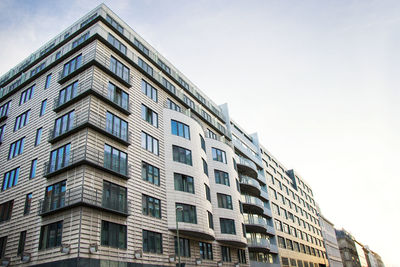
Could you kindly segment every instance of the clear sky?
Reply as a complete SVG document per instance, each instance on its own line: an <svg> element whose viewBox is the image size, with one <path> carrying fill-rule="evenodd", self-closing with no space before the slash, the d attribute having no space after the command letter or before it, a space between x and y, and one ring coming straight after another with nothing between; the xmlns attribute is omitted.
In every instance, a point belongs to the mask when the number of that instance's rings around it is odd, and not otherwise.
<svg viewBox="0 0 400 267"><path fill-rule="evenodd" d="M163 1L114 1L104 2L218 104L229 103L231 117L250 133L257 131L261 142L288 168L295 168L312 187L324 215L339 228L344 227L360 241L379 253L388 266L400 266L398 254L400 235L400 199L398 174L400 143L400 51L400 1L337 0L333 1L224 1L207 0L189 1L185 0ZM100 3L99 1L18 1L0 0L0 74L4 73Z"/></svg>

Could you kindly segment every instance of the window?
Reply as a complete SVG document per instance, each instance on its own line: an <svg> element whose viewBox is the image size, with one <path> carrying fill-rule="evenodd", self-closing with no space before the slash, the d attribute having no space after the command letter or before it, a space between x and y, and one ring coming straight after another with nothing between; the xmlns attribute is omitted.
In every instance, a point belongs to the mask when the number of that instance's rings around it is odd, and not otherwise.
<svg viewBox="0 0 400 267"><path fill-rule="evenodd" d="M212 244L203 242L199 242L200 257L203 259L212 260L213 260L213 255Z"/></svg>
<svg viewBox="0 0 400 267"><path fill-rule="evenodd" d="M6 103L1 106L0 107L0 118L7 116L8 116L8 111L11 104L11 101L10 101Z"/></svg>
<svg viewBox="0 0 400 267"><path fill-rule="evenodd" d="M179 238L180 244L179 242L180 251L179 255L183 257L189 257L191 256L190 251L190 240L188 239L183 238ZM178 248L177 237L174 238L175 250L175 255L178 255Z"/></svg>
<svg viewBox="0 0 400 267"><path fill-rule="evenodd" d="M67 86L67 87L61 90L60 89L58 100L58 106L60 106L65 103L69 101L74 98L77 94L78 85L78 81L75 81Z"/></svg>
<svg viewBox="0 0 400 267"><path fill-rule="evenodd" d="M5 237L0 237L0 259L2 259L4 257L5 253L7 240L7 236L3 236Z"/></svg>
<svg viewBox="0 0 400 267"><path fill-rule="evenodd" d="M34 93L35 85L32 86L21 93L19 104L20 105L21 105L28 101L33 97Z"/></svg>
<svg viewBox="0 0 400 267"><path fill-rule="evenodd" d="M126 110L129 110L129 95L124 91L110 82L109 81L108 90L108 99L109 99L116 104Z"/></svg>
<svg viewBox="0 0 400 267"><path fill-rule="evenodd" d="M118 23L113 18L107 14L106 18L107 22L108 22L116 29L121 33L123 34L124 30L124 28Z"/></svg>
<svg viewBox="0 0 400 267"><path fill-rule="evenodd" d="M217 193L218 207L220 208L233 209L232 203L232 199L230 195L223 194L219 193Z"/></svg>
<svg viewBox="0 0 400 267"><path fill-rule="evenodd" d="M51 81L52 74L50 74L52 73L48 74L45 81L45 85L44 89L45 89L49 88Z"/></svg>
<svg viewBox="0 0 400 267"><path fill-rule="evenodd" d="M159 186L160 185L160 181L159 172L160 174L159 168L156 167L145 162L142 162L142 179L149 182Z"/></svg>
<svg viewBox="0 0 400 267"><path fill-rule="evenodd" d="M236 188L239 193L241 192L240 189L240 183L238 179L235 179L236 183Z"/></svg>
<svg viewBox="0 0 400 267"><path fill-rule="evenodd" d="M57 222L42 226L41 229L40 235L39 250L44 249L52 248L61 246L63 221L58 221L60 222Z"/></svg>
<svg viewBox="0 0 400 267"><path fill-rule="evenodd" d="M195 103L189 98L185 95L183 95L183 100L191 109L195 109Z"/></svg>
<svg viewBox="0 0 400 267"><path fill-rule="evenodd" d="M43 206L43 210L47 210L49 211L64 207L65 205L65 196L66 186L66 182L65 180L46 187L45 198L44 204Z"/></svg>
<svg viewBox="0 0 400 267"><path fill-rule="evenodd" d="M274 214L279 215L280 215L279 206L274 203L272 203L272 210Z"/></svg>
<svg viewBox="0 0 400 267"><path fill-rule="evenodd" d="M202 148L204 152L206 152L206 148L205 139L200 135L201 144L201 148Z"/></svg>
<svg viewBox="0 0 400 267"><path fill-rule="evenodd" d="M181 112L181 108L174 102L171 100L167 98L167 106L168 108L176 111Z"/></svg>
<svg viewBox="0 0 400 267"><path fill-rule="evenodd" d="M110 112L107 111L106 116L106 131L123 140L128 141L128 123L124 120Z"/></svg>
<svg viewBox="0 0 400 267"><path fill-rule="evenodd" d="M211 202L211 195L209 186L207 184L203 184L205 185L206 199Z"/></svg>
<svg viewBox="0 0 400 267"><path fill-rule="evenodd" d="M217 184L221 184L225 185L230 186L229 178L229 174L225 172L218 170L214 170L215 181Z"/></svg>
<svg viewBox="0 0 400 267"><path fill-rule="evenodd" d="M106 246L124 249L128 248L127 247L127 226L106 221L102 221L101 238L101 245Z"/></svg>
<svg viewBox="0 0 400 267"><path fill-rule="evenodd" d="M10 146L9 152L8 159L11 159L23 153L23 152L25 137L22 138L12 143Z"/></svg>
<svg viewBox="0 0 400 267"><path fill-rule="evenodd" d="M103 193L102 206L109 209L120 211L127 213L127 190L126 188L113 183L107 181L103 181Z"/></svg>
<svg viewBox="0 0 400 267"><path fill-rule="evenodd" d="M221 246L222 261L225 262L230 262L232 261L231 256L230 248L225 246Z"/></svg>
<svg viewBox="0 0 400 267"><path fill-rule="evenodd" d="M289 225L285 223L283 223L283 232L288 233L286 234L290 234Z"/></svg>
<svg viewBox="0 0 400 267"><path fill-rule="evenodd" d="M104 150L104 167L106 168L122 174L127 176L127 154L117 149L106 144L105 143Z"/></svg>
<svg viewBox="0 0 400 267"><path fill-rule="evenodd" d="M157 62L160 67L165 71L170 74L171 74L170 66L169 68L164 62L159 59L158 60Z"/></svg>
<svg viewBox="0 0 400 267"><path fill-rule="evenodd" d="M151 99L156 102L158 101L157 98L158 94L157 93L157 89L156 89L148 83L146 81L142 80L141 87L142 92Z"/></svg>
<svg viewBox="0 0 400 267"><path fill-rule="evenodd" d="M186 89L189 90L189 84L184 81L181 77L178 77L178 80L181 85Z"/></svg>
<svg viewBox="0 0 400 267"><path fill-rule="evenodd" d="M3 191L16 185L17 185L19 176L20 167L18 167L4 174L2 189L2 191Z"/></svg>
<svg viewBox="0 0 400 267"><path fill-rule="evenodd" d="M24 250L26 237L26 231L22 231L20 234L20 236L18 246L17 255L21 255Z"/></svg>
<svg viewBox="0 0 400 267"><path fill-rule="evenodd" d="M142 148L146 149L147 151L151 152L156 155L159 155L159 141L155 138L148 134L144 132L142 132L141 137L141 142Z"/></svg>
<svg viewBox="0 0 400 267"><path fill-rule="evenodd" d="M12 201L5 202L1 204L0 205L0 223L6 221L8 221L11 217L12 213L13 205L14 200L10 200Z"/></svg>
<svg viewBox="0 0 400 267"><path fill-rule="evenodd" d="M41 104L40 115L39 115L40 117L44 115L45 113L47 101L47 99L43 100Z"/></svg>
<svg viewBox="0 0 400 267"><path fill-rule="evenodd" d="M174 173L174 186L175 190L191 193L195 194L194 189L194 184L193 177L182 174L176 173Z"/></svg>
<svg viewBox="0 0 400 267"><path fill-rule="evenodd" d="M275 224L275 227L277 231L283 231L282 225L281 221L280 221L276 219L274 220Z"/></svg>
<svg viewBox="0 0 400 267"><path fill-rule="evenodd" d="M29 179L32 179L36 177L37 160L37 159L35 159L31 161L31 165Z"/></svg>
<svg viewBox="0 0 400 267"><path fill-rule="evenodd" d="M72 48L74 48L81 44L82 43L89 38L90 34L90 32L86 32L86 33L80 36L80 37L73 41L72 46Z"/></svg>
<svg viewBox="0 0 400 267"><path fill-rule="evenodd" d="M208 217L209 228L214 229L213 216L211 212L207 211Z"/></svg>
<svg viewBox="0 0 400 267"><path fill-rule="evenodd" d="M6 124L5 124L1 126L0 127L0 145L3 139L4 133L5 132Z"/></svg>
<svg viewBox="0 0 400 267"><path fill-rule="evenodd" d="M70 159L70 153L71 147L70 143L60 147L52 151L50 155L50 160L49 171L52 172L56 171L69 165Z"/></svg>
<svg viewBox="0 0 400 267"><path fill-rule="evenodd" d="M164 87L171 92L175 94L176 93L176 89L174 85L169 82L168 80L163 77L162 78L162 82L161 82Z"/></svg>
<svg viewBox="0 0 400 267"><path fill-rule="evenodd" d="M145 252L156 253L160 254L163 253L162 244L162 234L160 233L144 230L142 231L143 239L143 251Z"/></svg>
<svg viewBox="0 0 400 267"><path fill-rule="evenodd" d="M178 207L182 207L182 210L177 209L176 212L177 221L180 222L190 223L197 224L197 220L196 207L188 204L178 203L176 203L176 208Z"/></svg>
<svg viewBox="0 0 400 267"><path fill-rule="evenodd" d="M65 77L73 72L80 67L82 59L82 55L81 54L71 60L65 64L64 65L63 71L62 73L62 77Z"/></svg>
<svg viewBox="0 0 400 267"><path fill-rule="evenodd" d="M244 249L239 249L237 250L238 254L238 259L239 263L241 263L245 264L247 262L246 255L246 250Z"/></svg>
<svg viewBox="0 0 400 267"><path fill-rule="evenodd" d="M240 200L238 201L239 205L240 213L243 214L243 206L241 201Z"/></svg>
<svg viewBox="0 0 400 267"><path fill-rule="evenodd" d="M24 210L24 213L22 214L26 215L30 213L31 204L32 200L32 193L30 193L26 195Z"/></svg>
<svg viewBox="0 0 400 267"><path fill-rule="evenodd" d="M144 215L148 215L152 217L159 218L161 218L161 203L159 199L142 194L142 212Z"/></svg>
<svg viewBox="0 0 400 267"><path fill-rule="evenodd" d="M190 131L189 126L183 123L173 120L171 120L171 133L174 135L180 136L187 139L190 139Z"/></svg>
<svg viewBox="0 0 400 267"><path fill-rule="evenodd" d="M112 56L111 55L110 64L110 70L119 77L123 79L125 81L129 83L129 76L130 70L123 64L115 58Z"/></svg>
<svg viewBox="0 0 400 267"><path fill-rule="evenodd" d="M300 252L300 247L298 242L294 241L293 240L293 245L294 249L296 252Z"/></svg>
<svg viewBox="0 0 400 267"><path fill-rule="evenodd" d="M117 39L109 33L108 38L107 37L108 42L114 46L115 48L121 52L126 55L127 47L124 45Z"/></svg>
<svg viewBox="0 0 400 267"><path fill-rule="evenodd" d="M227 163L226 159L226 155L225 151L223 151L219 149L213 147L212 150L212 152L213 160L221 162L226 164Z"/></svg>
<svg viewBox="0 0 400 267"><path fill-rule="evenodd" d="M73 128L74 126L74 119L75 115L74 111L70 111L70 112L60 117L55 120L53 135L53 139L54 138L63 134L67 132Z"/></svg>
<svg viewBox="0 0 400 267"><path fill-rule="evenodd" d="M202 158L203 166L203 171L208 177L208 165L206 161Z"/></svg>
<svg viewBox="0 0 400 267"><path fill-rule="evenodd" d="M191 151L182 147L176 146L174 145L172 146L173 150L173 160L177 162L183 163L188 165L192 165L192 156Z"/></svg>
<svg viewBox="0 0 400 267"><path fill-rule="evenodd" d="M151 109L146 106L142 104L141 109L142 115L142 119L146 121L152 125L156 127L158 127L158 114Z"/></svg>
<svg viewBox="0 0 400 267"><path fill-rule="evenodd" d="M14 128L14 132L18 130L24 126L29 123L30 110L27 110L27 111L23 113L17 117L16 118Z"/></svg>
<svg viewBox="0 0 400 267"><path fill-rule="evenodd" d="M41 142L42 128L39 128L38 130L37 128L35 140L35 144L33 145L38 146Z"/></svg>
<svg viewBox="0 0 400 267"><path fill-rule="evenodd" d="M202 117L206 119L207 121L211 122L211 116L206 112L202 109L201 112Z"/></svg>
<svg viewBox="0 0 400 267"><path fill-rule="evenodd" d="M147 73L152 76L153 76L153 71L152 67L140 58L138 58L138 64L140 68L141 68Z"/></svg>
<svg viewBox="0 0 400 267"><path fill-rule="evenodd" d="M134 38L134 45L136 45L139 49L140 50L148 56L149 56L149 52L148 48L143 45L138 39Z"/></svg>
<svg viewBox="0 0 400 267"><path fill-rule="evenodd" d="M234 220L231 219L221 218L220 219L221 233L226 234L236 234L235 225L235 224Z"/></svg>
<svg viewBox="0 0 400 267"><path fill-rule="evenodd" d="M291 240L287 239L286 240L287 249L292 250L293 250L293 244Z"/></svg>
<svg viewBox="0 0 400 267"><path fill-rule="evenodd" d="M278 246L281 248L286 248L286 246L285 239L283 237L279 236L278 237Z"/></svg>

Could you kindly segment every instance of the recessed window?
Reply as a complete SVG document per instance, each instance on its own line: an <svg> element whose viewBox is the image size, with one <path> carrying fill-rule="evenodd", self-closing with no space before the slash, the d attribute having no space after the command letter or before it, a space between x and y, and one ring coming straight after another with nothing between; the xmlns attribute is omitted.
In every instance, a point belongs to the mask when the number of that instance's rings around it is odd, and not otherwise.
<svg viewBox="0 0 400 267"><path fill-rule="evenodd" d="M21 105L29 100L33 97L35 88L35 85L32 86L21 93L19 104L20 105Z"/></svg>
<svg viewBox="0 0 400 267"><path fill-rule="evenodd" d="M46 98L45 100L43 100L41 104L40 115L39 115L40 117L44 115L46 110L47 100Z"/></svg>
<svg viewBox="0 0 400 267"><path fill-rule="evenodd" d="M52 74L50 74L52 73L48 74L45 81L45 85L44 89L45 89L49 88L51 81Z"/></svg>
<svg viewBox="0 0 400 267"><path fill-rule="evenodd" d="M143 194L142 197L142 212L144 215L148 215L152 217L159 218L161 218L161 202L159 199L146 195Z"/></svg>
<svg viewBox="0 0 400 267"><path fill-rule="evenodd" d="M182 163L189 165L192 165L192 156L191 151L182 147L176 146L174 145L172 146L173 150L173 161L174 161Z"/></svg>
<svg viewBox="0 0 400 267"><path fill-rule="evenodd" d="M141 144L142 148L146 149L147 151L151 152L156 155L159 155L159 143L158 139L155 138L148 134L144 132L142 132L141 137Z"/></svg>
<svg viewBox="0 0 400 267"><path fill-rule="evenodd" d="M128 140L128 123L124 120L110 112L107 111L106 116L106 131L119 138L126 141Z"/></svg>
<svg viewBox="0 0 400 267"><path fill-rule="evenodd" d="M191 193L195 194L194 188L194 184L193 177L182 174L176 173L174 173L174 186L175 190L180 191Z"/></svg>
<svg viewBox="0 0 400 267"><path fill-rule="evenodd" d="M212 152L213 160L221 162L226 164L227 163L226 159L226 155L225 151L218 149L213 147L212 150Z"/></svg>
<svg viewBox="0 0 400 267"><path fill-rule="evenodd" d="M32 200L32 193L30 193L26 195L24 209L24 213L22 214L26 215L30 213L31 204Z"/></svg>
<svg viewBox="0 0 400 267"><path fill-rule="evenodd" d="M162 242L162 234L160 233L144 230L142 231L143 241L143 252L147 252L161 254L163 253Z"/></svg>
<svg viewBox="0 0 400 267"><path fill-rule="evenodd" d="M62 74L63 74L62 77L65 77L73 72L81 66L82 58L82 54L79 55L71 60L65 64L64 65L63 71Z"/></svg>
<svg viewBox="0 0 400 267"><path fill-rule="evenodd" d="M159 186L160 184L160 172L159 168L145 162L142 162L142 179L149 182Z"/></svg>
<svg viewBox="0 0 400 267"><path fill-rule="evenodd" d="M142 119L146 121L152 125L156 127L158 127L158 114L148 107L142 104L141 108L142 118Z"/></svg>
<svg viewBox="0 0 400 267"><path fill-rule="evenodd" d="M127 47L124 45L117 39L109 33L108 38L107 37L108 42L112 44L115 48L121 52L126 55Z"/></svg>
<svg viewBox="0 0 400 267"><path fill-rule="evenodd" d="M140 58L138 58L138 64L140 68L141 68L147 73L151 76L153 76L153 68L148 64Z"/></svg>
<svg viewBox="0 0 400 267"><path fill-rule="evenodd" d="M102 246L106 246L124 249L128 248L127 247L127 227L128 226L119 224L106 221L102 221L101 238L101 244Z"/></svg>
<svg viewBox="0 0 400 267"><path fill-rule="evenodd" d="M183 209L176 209L176 217L178 222L182 222L189 223L197 224L197 220L196 207L192 205L180 203L176 203L176 207L180 207Z"/></svg>
<svg viewBox="0 0 400 267"><path fill-rule="evenodd" d="M112 17L107 14L106 18L107 22L108 22L116 29L121 33L123 34L124 33L124 29L120 24L116 22L116 20L112 18Z"/></svg>
<svg viewBox="0 0 400 267"><path fill-rule="evenodd" d="M222 261L225 262L230 262L232 261L231 257L231 253L230 248L225 246L221 246Z"/></svg>
<svg viewBox="0 0 400 267"><path fill-rule="evenodd" d="M190 240L185 238L179 238L180 242L179 247L180 247L180 251L179 255L183 257L189 257L191 256L190 249ZM178 255L178 248L177 237L174 237L175 251L175 255Z"/></svg>
<svg viewBox="0 0 400 267"><path fill-rule="evenodd" d="M143 45L137 38L134 38L134 45L137 47L144 53L148 56L149 56L149 52L148 48Z"/></svg>
<svg viewBox="0 0 400 267"><path fill-rule="evenodd" d="M238 254L238 262L243 264L247 263L246 254L246 250L242 249L239 249L237 250Z"/></svg>
<svg viewBox="0 0 400 267"><path fill-rule="evenodd" d="M232 234L236 235L235 224L234 220L225 218L220 218L221 233L226 234Z"/></svg>
<svg viewBox="0 0 400 267"><path fill-rule="evenodd" d="M224 194L220 193L217 193L218 207L220 208L233 209L232 200L231 196L229 195Z"/></svg>
<svg viewBox="0 0 400 267"><path fill-rule="evenodd" d="M19 176L20 168L21 167L18 167L14 169L5 173L4 175L2 187L2 191L3 191L16 185L17 185Z"/></svg>
<svg viewBox="0 0 400 267"><path fill-rule="evenodd" d="M119 106L126 110L129 110L129 96L125 91L111 83L112 82L109 82L108 89L108 99L110 100Z"/></svg>
<svg viewBox="0 0 400 267"><path fill-rule="evenodd" d="M73 129L75 120L74 121L75 115L75 114L74 110L58 118L55 121L53 133L53 138L57 137Z"/></svg>
<svg viewBox="0 0 400 267"><path fill-rule="evenodd" d="M5 203L0 204L0 223L6 221L7 221L11 218L13 206L14 200L10 200L12 201L3 202Z"/></svg>
<svg viewBox="0 0 400 267"><path fill-rule="evenodd" d="M119 77L125 81L129 83L129 79L130 71L128 67L127 67L115 58L116 57L111 56L110 63L110 70Z"/></svg>
<svg viewBox="0 0 400 267"><path fill-rule="evenodd" d="M37 159L35 159L31 161L31 165L29 179L32 179L36 177L37 161Z"/></svg>
<svg viewBox="0 0 400 267"><path fill-rule="evenodd" d="M27 123L28 125L30 114L30 110L27 110L27 111L23 113L17 117L16 118L14 128L14 132L25 126Z"/></svg>
<svg viewBox="0 0 400 267"><path fill-rule="evenodd" d="M66 181L64 180L46 187L45 197L44 201L44 205L42 207L43 211L48 211L55 210L61 208L65 206L65 197L66 185Z"/></svg>
<svg viewBox="0 0 400 267"><path fill-rule="evenodd" d="M204 175L205 173L208 177L208 165L206 161L202 158L203 165L203 169Z"/></svg>
<svg viewBox="0 0 400 267"><path fill-rule="evenodd" d="M75 81L67 86L67 87L61 90L60 90L58 99L57 104L58 102L58 106L60 106L65 103L69 101L75 97L77 95L78 81Z"/></svg>
<svg viewBox="0 0 400 267"><path fill-rule="evenodd" d="M163 77L162 76L162 80L161 82L164 87L171 92L175 94L176 94L176 90L175 86L168 81L168 80Z"/></svg>
<svg viewBox="0 0 400 267"><path fill-rule="evenodd" d="M25 137L22 138L16 141L11 144L10 143L10 147L8 157L9 160L23 153Z"/></svg>
<svg viewBox="0 0 400 267"><path fill-rule="evenodd" d="M0 107L0 118L7 116L8 116L9 107L11 106L11 101L10 101L6 103L1 106Z"/></svg>
<svg viewBox="0 0 400 267"><path fill-rule="evenodd" d="M126 188L113 183L107 181L103 181L103 193L102 206L109 209L119 211L126 213L127 213L127 190Z"/></svg>
<svg viewBox="0 0 400 267"><path fill-rule="evenodd" d="M157 89L156 89L148 83L146 81L142 80L141 87L142 92L146 95L151 99L156 102L157 102Z"/></svg>
<svg viewBox="0 0 400 267"><path fill-rule="evenodd" d="M207 211L208 217L209 228L214 229L213 216L211 212Z"/></svg>
<svg viewBox="0 0 400 267"><path fill-rule="evenodd" d="M61 169L69 165L70 160L70 156L71 144L67 144L65 145L60 147L52 151L50 155L50 159L49 172L53 172L57 170Z"/></svg>
<svg viewBox="0 0 400 267"><path fill-rule="evenodd" d="M206 147L205 140L202 136L201 134L200 136L201 144L201 148L202 148L205 153L206 151Z"/></svg>
<svg viewBox="0 0 400 267"><path fill-rule="evenodd" d="M37 129L36 133L35 142L35 146L37 146L41 143L42 129L43 128L38 128L40 129Z"/></svg>
<svg viewBox="0 0 400 267"><path fill-rule="evenodd" d="M55 223L48 224L41 227L39 246L39 250L62 246L61 245L62 237L63 220Z"/></svg>
<svg viewBox="0 0 400 267"><path fill-rule="evenodd" d="M203 184L205 185L206 199L211 202L211 195L209 186L207 184Z"/></svg>
<svg viewBox="0 0 400 267"><path fill-rule="evenodd" d="M212 260L213 260L213 253L212 244L204 242L199 242L200 257L203 259Z"/></svg>
<svg viewBox="0 0 400 267"><path fill-rule="evenodd" d="M21 255L24 251L26 238L26 233L27 233L26 231L22 231L21 233L20 231L20 234L18 246L17 255Z"/></svg>
<svg viewBox="0 0 400 267"><path fill-rule="evenodd" d="M229 174L225 172L218 170L214 170L215 181L217 184L221 184L225 185L230 186L229 178Z"/></svg>
<svg viewBox="0 0 400 267"><path fill-rule="evenodd" d="M175 135L188 139L190 139L190 131L189 126L185 124L175 120L171 120L171 132L174 136Z"/></svg>
<svg viewBox="0 0 400 267"><path fill-rule="evenodd" d="M170 74L171 74L171 72L170 67L165 64L162 60L158 59L158 60L157 62L160 67L165 71Z"/></svg>
<svg viewBox="0 0 400 267"><path fill-rule="evenodd" d="M105 143L104 150L104 167L111 170L124 175L127 175L127 154L124 152L117 149L106 144Z"/></svg>
<svg viewBox="0 0 400 267"><path fill-rule="evenodd" d="M5 124L1 126L0 127L0 144L3 140L3 139L6 127L6 124Z"/></svg>

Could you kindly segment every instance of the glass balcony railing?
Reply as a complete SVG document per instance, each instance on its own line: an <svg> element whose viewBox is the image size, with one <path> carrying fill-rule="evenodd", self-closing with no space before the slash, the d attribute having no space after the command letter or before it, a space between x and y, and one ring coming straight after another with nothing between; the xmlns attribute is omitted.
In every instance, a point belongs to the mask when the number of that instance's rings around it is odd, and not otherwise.
<svg viewBox="0 0 400 267"><path fill-rule="evenodd" d="M39 206L38 215L44 216L69 207L74 207L80 205L84 205L104 210L121 215L126 216L130 215L130 203L125 199L119 199L113 202L107 201L103 198L103 192L98 190L90 189L89 189L82 186L73 188L61 193L57 196L49 197L39 200Z"/></svg>
<svg viewBox="0 0 400 267"><path fill-rule="evenodd" d="M262 209L263 209L263 202L259 199L256 197L248 195L241 195L241 197L243 204L248 204L255 205Z"/></svg>
<svg viewBox="0 0 400 267"><path fill-rule="evenodd" d="M268 225L266 218L263 217L256 214L244 214L244 223L247 224L260 225L267 229Z"/></svg>
<svg viewBox="0 0 400 267"><path fill-rule="evenodd" d="M239 175L239 182L242 184L251 186L255 188L259 191L261 190L261 187L258 181L255 179L245 175Z"/></svg>
<svg viewBox="0 0 400 267"><path fill-rule="evenodd" d="M270 243L268 239L264 238L249 238L248 236L247 240L248 246L251 247L264 248L269 250L270 248Z"/></svg>

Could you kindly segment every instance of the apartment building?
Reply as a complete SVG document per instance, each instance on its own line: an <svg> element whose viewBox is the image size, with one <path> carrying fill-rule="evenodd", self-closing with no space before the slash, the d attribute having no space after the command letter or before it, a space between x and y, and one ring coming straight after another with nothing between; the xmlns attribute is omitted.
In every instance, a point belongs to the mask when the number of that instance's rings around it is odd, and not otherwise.
<svg viewBox="0 0 400 267"><path fill-rule="evenodd" d="M341 258L340 252L337 241L336 236L334 225L333 223L332 223L322 215L320 211L319 212L319 220L320 222L323 239L329 264L329 266L334 267L343 267L343 264Z"/></svg>
<svg viewBox="0 0 400 267"><path fill-rule="evenodd" d="M350 233L343 229L341 230L335 229L338 244L342 260L343 266L346 267L361 267L360 259L359 258L354 240L353 236Z"/></svg>
<svg viewBox="0 0 400 267"><path fill-rule="evenodd" d="M309 267L325 266L327 261L312 189L295 171L287 169L259 143L257 134L249 135L229 117L227 104L218 106L196 87L179 71L106 6L101 4L0 78L0 173L1 177L0 208L0 257L2 266L118 266L175 266L179 263L188 266L287 266Z"/></svg>

